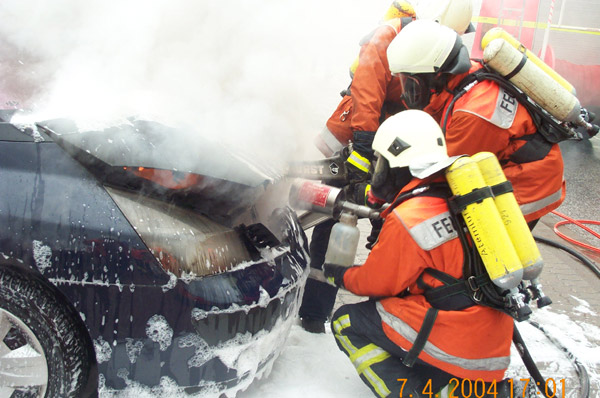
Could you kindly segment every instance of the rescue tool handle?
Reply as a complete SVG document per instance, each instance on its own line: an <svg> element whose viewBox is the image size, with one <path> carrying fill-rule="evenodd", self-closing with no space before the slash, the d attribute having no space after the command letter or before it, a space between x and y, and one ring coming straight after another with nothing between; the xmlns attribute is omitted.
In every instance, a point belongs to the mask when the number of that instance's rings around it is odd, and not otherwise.
<svg viewBox="0 0 600 398"><path fill-rule="evenodd" d="M346 211L350 212L354 214L359 218L367 218L375 220L380 218L380 211L371 208L366 206L355 204L351 202L347 201L343 201L341 205L342 209ZM389 205L383 205L382 209L386 208Z"/></svg>

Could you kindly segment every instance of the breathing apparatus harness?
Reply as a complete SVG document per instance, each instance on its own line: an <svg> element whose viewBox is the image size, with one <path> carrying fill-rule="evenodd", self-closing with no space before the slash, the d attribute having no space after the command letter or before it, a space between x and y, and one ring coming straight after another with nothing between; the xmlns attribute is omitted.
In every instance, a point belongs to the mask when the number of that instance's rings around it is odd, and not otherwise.
<svg viewBox="0 0 600 398"><path fill-rule="evenodd" d="M449 116L452 112L456 101L464 95L479 82L490 80L495 82L522 105L524 106L532 118L537 130L535 133L518 138L518 139L528 141L509 157L510 161L519 164L531 162L543 159L550 151L553 144L570 139L577 140L584 139L583 135L567 122L560 123L526 94L508 80L518 72L520 68L515 69L511 74L504 77L490 69L482 60L474 60L482 65L481 69L467 75L452 92L454 96L444 114L441 125L442 129L445 135ZM582 114L585 120L589 122L593 120L593 116L582 107ZM598 130L587 132L593 136Z"/></svg>
<svg viewBox="0 0 600 398"><path fill-rule="evenodd" d="M504 312L519 321L525 320L530 313L527 307L522 306L510 299L497 287L493 284L484 266L480 255L474 245L469 242L469 233L461 213L469 204L480 202L484 199L500 195L507 192L512 192L512 185L509 181L492 187L484 187L465 195L457 196L446 196L453 224L462 246L464 255L463 270L464 277L458 279L438 270L426 268L425 273L441 281L445 285L433 288L424 283L421 275L417 282L418 286L425 291L424 295L429 303L436 308L448 311L452 310L457 311L476 305L484 305Z"/></svg>
<svg viewBox="0 0 600 398"><path fill-rule="evenodd" d="M464 253L463 272L464 277L458 279L436 269L428 268L423 272L441 281L445 285L434 288L427 285L423 280L423 273L417 280L418 287L424 290L427 301L434 307L440 310L451 311L457 311L476 305L485 305L502 311L519 321L525 320L527 315L523 311L519 311L514 302L506 302L503 292L499 292L492 282L474 245L470 243L466 226L461 212L467 205L508 192L512 192L512 185L509 181L492 187L487 186L465 195L457 196L452 194L447 183L434 183L418 187L399 196L390 206L389 212L405 201L418 196L438 197L447 200L450 211L453 226L457 233Z"/></svg>
<svg viewBox="0 0 600 398"><path fill-rule="evenodd" d="M435 322L439 310L448 311L459 311L477 305L484 305L506 313L518 321L526 320L531 311L527 305L495 286L484 266L480 255L471 241L470 236L461 212L470 204L480 202L484 199L512 191L512 186L509 181L492 187L488 186L460 196L453 195L447 183L442 182L423 185L400 195L390 206L389 212L408 199L420 196L438 197L447 201L453 226L461 243L464 255L463 266L463 278L456 278L439 270L427 267L417 280L417 286L424 291L424 296L432 307L427 311L424 320L412 347L402 362L407 366L412 366L425 345ZM444 284L435 288L427 285L423 280L424 273L440 281ZM533 297L524 286L520 289L528 301Z"/></svg>
<svg viewBox="0 0 600 398"><path fill-rule="evenodd" d="M398 196L390 206L389 212L408 199L420 196L438 197L447 200L452 222L462 246L464 255L462 278L455 278L444 272L429 267L417 278L417 286L424 291L424 296L432 307L427 310L425 317L411 348L403 360L405 366L412 367L426 344L439 311L459 311L477 305L484 305L506 313L519 322L527 319L530 312L529 307L514 300L514 296L494 285L475 246L469 239L470 235L461 211L470 204L479 202L486 198L512 191L512 185L508 182L485 187L464 195L453 195L448 184L440 182L420 186ZM529 373L539 386L544 385L545 381L529 352L515 324L512 339ZM528 302L537 298L522 282L518 289ZM428 285L422 280L426 273L444 284L435 288ZM542 396L550 398L546 390L538 388ZM578 373L585 372L585 368L577 366Z"/></svg>

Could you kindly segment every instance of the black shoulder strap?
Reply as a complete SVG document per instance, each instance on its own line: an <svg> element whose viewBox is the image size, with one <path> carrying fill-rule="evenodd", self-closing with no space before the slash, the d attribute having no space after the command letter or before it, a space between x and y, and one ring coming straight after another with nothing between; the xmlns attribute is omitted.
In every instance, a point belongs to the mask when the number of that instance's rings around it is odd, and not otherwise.
<svg viewBox="0 0 600 398"><path fill-rule="evenodd" d="M479 82L486 80L490 80L495 82L518 101L528 111L534 122L537 131L529 136L521 137L520 139L527 141L516 153L511 156L510 160L518 164L531 162L543 159L549 152L552 147L552 144L569 139L574 138L574 134L570 130L563 126L538 105L530 100L530 98L505 77L491 71L484 67L464 77L459 83L454 91L452 92L454 96L444 114L441 125L442 130L445 135L449 116L452 112L456 101L469 91L473 86Z"/></svg>
<svg viewBox="0 0 600 398"><path fill-rule="evenodd" d="M424 290L424 295L428 302L435 308L446 311L458 311L479 304L481 297L481 287L490 283L489 277L485 274L457 279L448 274L436 269L428 268L419 277L416 284ZM441 281L444 285L433 288L424 283L422 278L425 273Z"/></svg>
<svg viewBox="0 0 600 398"><path fill-rule="evenodd" d="M406 356L403 360L403 364L408 367L412 367L416 361L420 353L423 349L427 341L432 329L436 319L439 310L435 308L429 308L427 311L423 322L415 340L411 348L408 352Z"/></svg>
<svg viewBox="0 0 600 398"><path fill-rule="evenodd" d="M405 201L412 198L419 196L424 196L437 197L447 199L452 196L450 189L447 183L443 182L438 182L420 186L413 189L400 195L389 205L390 211Z"/></svg>
<svg viewBox="0 0 600 398"><path fill-rule="evenodd" d="M445 135L449 115L452 113L454 106L455 102L465 94L476 84L486 79L486 74L491 72L485 71L487 70L483 68L467 75L463 78L452 92L453 98L448 107L443 117L441 125L442 130Z"/></svg>

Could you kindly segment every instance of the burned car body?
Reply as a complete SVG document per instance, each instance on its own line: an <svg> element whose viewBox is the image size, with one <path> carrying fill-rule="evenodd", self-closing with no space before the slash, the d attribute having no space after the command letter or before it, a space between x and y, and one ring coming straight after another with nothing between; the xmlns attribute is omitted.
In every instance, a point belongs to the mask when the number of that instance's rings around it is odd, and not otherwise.
<svg viewBox="0 0 600 398"><path fill-rule="evenodd" d="M92 396L136 386L174 385L183 392L233 395L274 362L294 319L307 271L306 238L293 212L284 205L274 207L267 196L273 184L266 175L213 144L195 141L199 159L186 162L180 154L191 142L178 140L178 131L153 122L134 120L114 127L82 132L68 120L53 120L26 126L0 122L0 338L0 396Z"/></svg>

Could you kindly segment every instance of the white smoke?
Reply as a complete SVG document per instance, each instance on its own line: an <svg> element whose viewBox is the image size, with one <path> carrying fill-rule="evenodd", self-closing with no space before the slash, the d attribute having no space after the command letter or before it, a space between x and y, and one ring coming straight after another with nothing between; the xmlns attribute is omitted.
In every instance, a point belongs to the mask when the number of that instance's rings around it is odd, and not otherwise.
<svg viewBox="0 0 600 398"><path fill-rule="evenodd" d="M349 84L348 67L358 52L358 40L375 26L391 2L387 0L372 1L344 0L316 1L243 0L235 1L202 0L60 0L3 0L0 4L0 75L0 101L20 101L20 106L35 110L32 116L36 121L66 116L81 123L105 123L128 116L137 116L188 129L192 136L198 134L229 144L235 143L253 156L262 156L268 160L286 160L298 153L313 152L312 139L322 127L340 99L338 93Z"/></svg>

